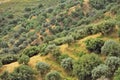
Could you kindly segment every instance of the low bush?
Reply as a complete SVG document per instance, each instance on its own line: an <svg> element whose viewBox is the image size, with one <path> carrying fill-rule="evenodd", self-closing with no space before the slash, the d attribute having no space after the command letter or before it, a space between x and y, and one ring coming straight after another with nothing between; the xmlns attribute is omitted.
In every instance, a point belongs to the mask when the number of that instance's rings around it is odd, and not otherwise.
<svg viewBox="0 0 120 80"><path fill-rule="evenodd" d="M89 51L99 53L101 53L101 48L104 44L104 41L98 38L95 39L91 38L89 39L88 39L85 41L86 45L86 47Z"/></svg>
<svg viewBox="0 0 120 80"><path fill-rule="evenodd" d="M100 66L95 67L92 71L92 76L94 80L95 80L102 77L103 76L108 77L110 73L109 68L109 67L103 64L98 65Z"/></svg>
<svg viewBox="0 0 120 80"><path fill-rule="evenodd" d="M18 60L19 65L20 64L24 64L27 65L30 60L29 56L27 56L23 54Z"/></svg>
<svg viewBox="0 0 120 80"><path fill-rule="evenodd" d="M2 56L1 62L2 60L3 65L8 64L14 62L18 60L18 56L14 55L7 55L3 57Z"/></svg>
<svg viewBox="0 0 120 80"><path fill-rule="evenodd" d="M36 65L36 67L39 72L41 76L43 76L47 73L48 73L50 69L50 65L46 63L42 62L38 62Z"/></svg>
<svg viewBox="0 0 120 80"><path fill-rule="evenodd" d="M61 65L68 73L73 70L73 63L72 58L66 58L62 60Z"/></svg>
<svg viewBox="0 0 120 80"><path fill-rule="evenodd" d="M53 71L49 72L45 77L45 80L62 80L62 78L59 72L55 71Z"/></svg>
<svg viewBox="0 0 120 80"><path fill-rule="evenodd" d="M34 46L24 49L23 54L27 55L27 56L31 57L39 53L39 48L37 46Z"/></svg>
<svg viewBox="0 0 120 80"><path fill-rule="evenodd" d="M120 56L120 44L116 42L113 40L107 40L104 44L102 48L101 49L101 53L103 53L105 55Z"/></svg>

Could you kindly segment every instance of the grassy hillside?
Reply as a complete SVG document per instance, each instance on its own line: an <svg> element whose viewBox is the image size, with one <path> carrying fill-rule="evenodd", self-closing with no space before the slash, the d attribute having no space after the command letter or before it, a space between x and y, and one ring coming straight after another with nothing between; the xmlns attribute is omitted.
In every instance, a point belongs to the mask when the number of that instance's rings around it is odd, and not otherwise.
<svg viewBox="0 0 120 80"><path fill-rule="evenodd" d="M119 39L120 35L120 0L100 0L102 1L94 0L33 0L7 0L5 1L1 0L0 7L0 68L0 72L1 74L0 79L3 80L49 80L64 80L95 80L105 78L112 80L120 80L119 76L120 60L119 55L120 57L120 43Z"/></svg>

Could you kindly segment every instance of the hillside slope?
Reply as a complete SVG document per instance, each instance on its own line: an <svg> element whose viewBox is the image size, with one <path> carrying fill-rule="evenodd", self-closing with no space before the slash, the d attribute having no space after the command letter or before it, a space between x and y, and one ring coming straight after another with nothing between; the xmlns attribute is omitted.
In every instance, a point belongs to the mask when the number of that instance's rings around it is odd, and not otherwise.
<svg viewBox="0 0 120 80"><path fill-rule="evenodd" d="M39 0L14 0L8 1L7 0L0 3L0 61L0 66L2 66L0 69L0 79L5 80L24 80L28 79L33 80L53 80L53 78L56 80L95 80L105 78L112 80L117 80L116 77L119 79L119 75L117 75L117 71L119 71L120 65L120 60L119 55L120 49L120 43L119 39L120 35L120 0L100 0L102 1L94 0ZM58 76L53 76L55 74ZM4 76L7 74L7 77ZM52 79L49 78L52 77ZM111 61L108 60L113 60ZM110 66L111 63L111 68Z"/></svg>

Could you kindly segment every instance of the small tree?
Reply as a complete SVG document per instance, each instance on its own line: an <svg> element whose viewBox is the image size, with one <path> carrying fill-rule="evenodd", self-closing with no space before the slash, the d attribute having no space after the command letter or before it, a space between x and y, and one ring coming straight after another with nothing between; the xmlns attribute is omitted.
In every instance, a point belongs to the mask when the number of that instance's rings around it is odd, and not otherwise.
<svg viewBox="0 0 120 80"><path fill-rule="evenodd" d="M106 0L90 0L90 4L93 5L91 6L97 9L104 9L106 4Z"/></svg>
<svg viewBox="0 0 120 80"><path fill-rule="evenodd" d="M101 27L101 29L100 29L102 34L105 35L109 34L114 30L116 22L113 20L108 21L104 22L97 26Z"/></svg>
<svg viewBox="0 0 120 80"><path fill-rule="evenodd" d="M19 64L28 64L28 63L30 60L29 56L26 55L22 55L19 59L19 61L18 59Z"/></svg>
<svg viewBox="0 0 120 80"><path fill-rule="evenodd" d="M91 38L89 39L88 39L84 42L86 43L86 47L89 51L93 52L92 51L94 52L101 53L101 48L104 44L104 41L98 38L95 39Z"/></svg>
<svg viewBox="0 0 120 80"><path fill-rule="evenodd" d="M106 61L105 59L105 63L108 67L109 66L111 73L114 73L116 69L117 70L119 66L120 68L120 58L118 57L107 57Z"/></svg>
<svg viewBox="0 0 120 80"><path fill-rule="evenodd" d="M100 65L96 67L92 70L92 78L95 80L102 77L103 76L108 77L109 73L110 73L109 68L109 67L103 64Z"/></svg>
<svg viewBox="0 0 120 80"><path fill-rule="evenodd" d="M44 75L50 70L50 65L46 63L42 62L38 62L36 65L36 67L40 74L41 75L43 76Z"/></svg>
<svg viewBox="0 0 120 80"><path fill-rule="evenodd" d="M52 49L50 52L52 56L55 60L58 60L60 55L61 55L61 53L59 49L59 47L55 47L57 48Z"/></svg>
<svg viewBox="0 0 120 80"><path fill-rule="evenodd" d="M105 54L106 55L120 56L120 44L116 42L113 40L108 40L108 42L107 40L101 49L101 52Z"/></svg>
<svg viewBox="0 0 120 80"><path fill-rule="evenodd" d="M69 36L65 37L65 43L68 43L69 46L73 41L74 43L74 39L73 36Z"/></svg>
<svg viewBox="0 0 120 80"><path fill-rule="evenodd" d="M68 70L68 72L73 70L73 65L72 58L66 58L62 60L61 65L67 72Z"/></svg>
<svg viewBox="0 0 120 80"><path fill-rule="evenodd" d="M56 71L52 71L50 72L46 75L45 80L62 80L60 73Z"/></svg>
<svg viewBox="0 0 120 80"><path fill-rule="evenodd" d="M10 73L8 71L4 71L0 76L0 80L11 80L10 77Z"/></svg>
<svg viewBox="0 0 120 80"><path fill-rule="evenodd" d="M24 49L23 54L28 55L30 57L31 57L39 53L39 48L36 46L32 46L32 47Z"/></svg>
<svg viewBox="0 0 120 80"><path fill-rule="evenodd" d="M73 72L78 78L78 79L82 80L86 80L91 79L92 75L91 77L92 68L93 69L99 65L99 63L100 65L102 61L101 60L97 55L92 53L93 54L87 54L82 56L79 60L74 63L73 68Z"/></svg>
<svg viewBox="0 0 120 80"><path fill-rule="evenodd" d="M8 42L3 41L1 42L0 43L0 47L3 48L8 48L9 47L7 43Z"/></svg>
<svg viewBox="0 0 120 80"><path fill-rule="evenodd" d="M22 65L16 68L15 69L11 74L11 80L34 80L35 79L34 74L35 76L35 71L30 67L26 65Z"/></svg>

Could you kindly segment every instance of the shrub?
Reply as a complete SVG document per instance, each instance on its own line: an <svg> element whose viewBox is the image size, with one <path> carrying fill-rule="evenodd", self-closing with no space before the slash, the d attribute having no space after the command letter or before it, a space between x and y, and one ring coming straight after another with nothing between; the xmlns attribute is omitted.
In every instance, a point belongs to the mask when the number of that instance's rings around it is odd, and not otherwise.
<svg viewBox="0 0 120 80"><path fill-rule="evenodd" d="M43 56L48 54L47 50L46 52L47 44L43 44L39 46L40 51L40 55Z"/></svg>
<svg viewBox="0 0 120 80"><path fill-rule="evenodd" d="M49 8L47 12L50 13L54 12L53 11L53 8Z"/></svg>
<svg viewBox="0 0 120 80"><path fill-rule="evenodd" d="M39 71L40 75L42 75L42 76L49 72L50 68L50 65L46 63L42 62L38 62L36 65L37 70Z"/></svg>
<svg viewBox="0 0 120 80"><path fill-rule="evenodd" d="M95 67L92 71L92 76L94 80L95 80L102 77L103 76L108 77L109 73L110 73L109 68L109 67L103 64L98 65L100 66Z"/></svg>
<svg viewBox="0 0 120 80"><path fill-rule="evenodd" d="M9 63L17 61L18 57L14 55L7 55L3 57L2 58L1 60L4 66L4 64L9 64Z"/></svg>
<svg viewBox="0 0 120 80"><path fill-rule="evenodd" d="M101 48L104 44L104 41L98 38L95 39L91 38L89 39L88 39L85 41L86 45L86 47L89 51L99 53L101 53Z"/></svg>
<svg viewBox="0 0 120 80"><path fill-rule="evenodd" d="M33 69L30 67L26 65L22 65L16 68L15 69L11 74L11 80L34 80L35 79L34 76L35 73Z"/></svg>
<svg viewBox="0 0 120 80"><path fill-rule="evenodd" d="M13 47L13 49L11 49L11 53L16 54L20 51L20 48L18 47Z"/></svg>
<svg viewBox="0 0 120 80"><path fill-rule="evenodd" d="M75 18L80 17L78 18L83 18L84 14L82 10L81 9L78 9L74 12L72 12L72 17Z"/></svg>
<svg viewBox="0 0 120 80"><path fill-rule="evenodd" d="M25 8L25 11L31 11L31 8L27 8L29 7Z"/></svg>
<svg viewBox="0 0 120 80"><path fill-rule="evenodd" d="M24 37L20 37L19 42L21 44L27 39Z"/></svg>
<svg viewBox="0 0 120 80"><path fill-rule="evenodd" d="M8 71L4 71L0 76L0 80L10 80L10 73Z"/></svg>
<svg viewBox="0 0 120 80"><path fill-rule="evenodd" d="M13 36L15 37L13 38L17 38L21 35L20 34L16 32Z"/></svg>
<svg viewBox="0 0 120 80"><path fill-rule="evenodd" d="M9 53L10 49L9 51L9 48L3 48L2 52L3 51L5 53Z"/></svg>
<svg viewBox="0 0 120 80"><path fill-rule="evenodd" d="M28 63L30 60L29 56L23 54L19 59L19 61L18 59L19 64L28 64Z"/></svg>
<svg viewBox="0 0 120 80"><path fill-rule="evenodd" d="M61 65L67 72L68 70L68 72L73 70L73 65L72 58L66 58L62 60Z"/></svg>
<svg viewBox="0 0 120 80"><path fill-rule="evenodd" d="M102 34L105 35L109 34L110 33L114 30L116 22L115 24L115 21L111 20L112 21L107 21L102 23L99 25L97 26L101 28L102 29L100 29Z"/></svg>
<svg viewBox="0 0 120 80"><path fill-rule="evenodd" d="M99 0L101 1L97 0L90 0L90 4L93 5L91 6L97 9L104 9L106 5L106 0Z"/></svg>
<svg viewBox="0 0 120 80"><path fill-rule="evenodd" d="M27 32L28 30L21 26L19 30L18 31L19 35L20 34L24 32Z"/></svg>
<svg viewBox="0 0 120 80"><path fill-rule="evenodd" d="M14 45L17 47L22 43L18 41L18 43L17 41Z"/></svg>
<svg viewBox="0 0 120 80"><path fill-rule="evenodd" d="M101 53L104 53L104 55L111 55L116 56L120 56L120 44L116 42L113 40L110 40L106 41L101 49Z"/></svg>
<svg viewBox="0 0 120 80"><path fill-rule="evenodd" d="M25 13L24 16L25 18L29 18L29 14L27 13Z"/></svg>
<svg viewBox="0 0 120 80"><path fill-rule="evenodd" d="M46 47L44 51L47 55L49 53L52 52L53 48L54 49L58 47L54 44L51 44L47 46Z"/></svg>
<svg viewBox="0 0 120 80"><path fill-rule="evenodd" d="M9 14L7 17L11 19L15 18L14 17L14 15L13 14Z"/></svg>
<svg viewBox="0 0 120 80"><path fill-rule="evenodd" d="M38 6L38 8L44 7L42 6L44 5L40 3Z"/></svg>
<svg viewBox="0 0 120 80"><path fill-rule="evenodd" d="M82 80L86 80L91 79L91 75L92 69L93 69L99 65L99 63L100 65L102 61L101 60L97 55L92 53L93 54L88 54L84 55L78 60L74 63L73 68L73 72L78 78L78 79Z"/></svg>
<svg viewBox="0 0 120 80"><path fill-rule="evenodd" d="M118 57L114 57L110 56L112 57L107 57L106 61L105 59L105 63L108 67L109 66L111 73L114 73L116 69L117 70L119 66L120 68L120 58Z"/></svg>
<svg viewBox="0 0 120 80"><path fill-rule="evenodd" d="M69 57L67 54L61 54L58 59L58 60L60 64L62 60Z"/></svg>
<svg viewBox="0 0 120 80"><path fill-rule="evenodd" d="M113 80L120 80L120 68L117 68L119 69L115 72Z"/></svg>
<svg viewBox="0 0 120 80"><path fill-rule="evenodd" d="M45 80L62 80L62 79L59 72L56 71L52 71L50 72L46 75Z"/></svg>
<svg viewBox="0 0 120 80"><path fill-rule="evenodd" d="M64 39L65 43L67 43L70 45L73 41L74 43L74 39L73 36L69 36L65 37L65 41Z"/></svg>
<svg viewBox="0 0 120 80"><path fill-rule="evenodd" d="M10 39L9 41L12 45L13 44L15 43L14 39Z"/></svg>
<svg viewBox="0 0 120 80"><path fill-rule="evenodd" d="M39 53L39 48L36 46L32 46L32 47L24 49L23 54L27 55L27 56L31 57Z"/></svg>
<svg viewBox="0 0 120 80"><path fill-rule="evenodd" d="M8 48L9 47L7 43L8 42L3 41L1 42L0 43L0 47L3 48Z"/></svg>
<svg viewBox="0 0 120 80"><path fill-rule="evenodd" d="M39 37L37 35L33 35L31 38L32 42L33 41Z"/></svg>
<svg viewBox="0 0 120 80"><path fill-rule="evenodd" d="M59 57L61 54L60 50L58 49L60 48L54 48L56 49L52 49L51 52L53 58L58 61Z"/></svg>

